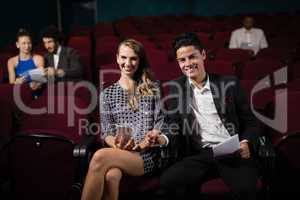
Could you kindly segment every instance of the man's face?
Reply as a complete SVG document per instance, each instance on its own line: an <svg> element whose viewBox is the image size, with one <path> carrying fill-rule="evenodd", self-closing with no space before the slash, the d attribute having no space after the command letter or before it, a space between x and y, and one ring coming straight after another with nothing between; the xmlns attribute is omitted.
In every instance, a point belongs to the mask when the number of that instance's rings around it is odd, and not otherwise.
<svg viewBox="0 0 300 200"><path fill-rule="evenodd" d="M58 47L58 43L56 42L55 41L53 38L49 38L45 37L41 40L43 40L44 46L49 53L51 53L56 52L56 51Z"/></svg>
<svg viewBox="0 0 300 200"><path fill-rule="evenodd" d="M248 30L249 30L253 27L254 21L252 17L246 17L243 22L244 27Z"/></svg>
<svg viewBox="0 0 300 200"><path fill-rule="evenodd" d="M184 46L180 48L176 51L176 55L178 63L183 73L184 74L191 79L198 80L196 79L202 78L205 74L204 61L206 58L206 54L204 50L201 52L193 46Z"/></svg>

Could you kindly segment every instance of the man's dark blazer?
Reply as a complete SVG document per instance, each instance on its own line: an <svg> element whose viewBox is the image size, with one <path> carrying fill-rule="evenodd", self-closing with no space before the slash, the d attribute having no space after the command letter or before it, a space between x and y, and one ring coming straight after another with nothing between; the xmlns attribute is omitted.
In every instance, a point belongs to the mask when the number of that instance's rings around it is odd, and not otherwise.
<svg viewBox="0 0 300 200"><path fill-rule="evenodd" d="M79 80L83 79L83 65L81 64L80 57L76 50L72 49L74 48L64 47L62 45L61 49L60 56L59 55L58 69L63 69L65 73L65 76L61 79L64 80L70 80L72 81ZM45 57L46 65L44 66L49 67L54 66L54 60L53 55L52 53L48 53L43 57Z"/></svg>
<svg viewBox="0 0 300 200"><path fill-rule="evenodd" d="M240 86L238 79L232 76L222 76L214 74L209 74L209 81L214 103L220 118L230 135L239 134L240 141L246 139L254 146L256 146L260 128L259 127L256 120L251 112L246 98L243 91ZM171 141L171 145L176 139L175 143L178 155L178 159L190 155L192 149L191 136L199 131L199 125L194 115L190 105L192 98L192 89L188 79L184 76L176 80L174 80L168 83L169 89L168 114L168 121L169 127L177 127L170 124L179 124L179 130L175 129L171 129L171 133L169 138Z"/></svg>

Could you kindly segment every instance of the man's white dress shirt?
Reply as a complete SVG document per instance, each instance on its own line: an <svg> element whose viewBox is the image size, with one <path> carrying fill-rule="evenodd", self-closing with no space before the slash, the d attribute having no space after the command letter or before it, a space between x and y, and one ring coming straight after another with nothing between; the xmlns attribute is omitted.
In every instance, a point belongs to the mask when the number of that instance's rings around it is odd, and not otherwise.
<svg viewBox="0 0 300 200"><path fill-rule="evenodd" d="M260 49L267 48L268 46L264 32L261 29L257 28L253 28L249 30L248 30L244 28L240 28L232 32L230 40L229 47L231 49L237 49L235 48L242 49L247 49L251 50L256 54Z"/></svg>
<svg viewBox="0 0 300 200"><path fill-rule="evenodd" d="M217 144L224 141L230 137L231 137L220 118L214 103L213 96L211 91L209 77L208 77L206 82L204 86L200 89L189 79L193 92L193 96L190 107L191 105L195 117L200 127L200 131L198 136L193 136L193 142L200 145L203 147L212 147Z"/></svg>

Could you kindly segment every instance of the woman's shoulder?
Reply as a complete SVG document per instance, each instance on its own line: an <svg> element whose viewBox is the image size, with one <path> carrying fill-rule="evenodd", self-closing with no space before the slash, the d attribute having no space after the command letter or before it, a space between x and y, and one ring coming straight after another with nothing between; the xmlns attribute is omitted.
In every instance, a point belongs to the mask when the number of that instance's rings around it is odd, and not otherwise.
<svg viewBox="0 0 300 200"><path fill-rule="evenodd" d="M106 96L110 96L115 94L114 93L118 92L120 89L118 85L118 83L114 83L104 89L102 93Z"/></svg>
<svg viewBox="0 0 300 200"><path fill-rule="evenodd" d="M7 62L8 64L8 66L16 66L18 62L18 56L12 56L14 57L10 57Z"/></svg>

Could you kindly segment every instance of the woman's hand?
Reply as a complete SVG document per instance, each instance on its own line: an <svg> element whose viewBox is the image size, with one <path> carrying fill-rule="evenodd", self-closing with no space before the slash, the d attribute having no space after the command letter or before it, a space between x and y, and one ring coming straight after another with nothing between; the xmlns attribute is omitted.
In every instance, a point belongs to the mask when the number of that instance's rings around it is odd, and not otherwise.
<svg viewBox="0 0 300 200"><path fill-rule="evenodd" d="M30 83L30 88L34 91L40 89L42 85L42 83L33 81L31 82Z"/></svg>
<svg viewBox="0 0 300 200"><path fill-rule="evenodd" d="M134 150L132 149L136 146L133 138L131 137L127 137L127 135L121 134L117 134L115 137L114 143L113 146L115 148L117 148L125 150Z"/></svg>
<svg viewBox="0 0 300 200"><path fill-rule="evenodd" d="M16 77L15 84L21 84L25 82L25 77L18 77L17 79Z"/></svg>
<svg viewBox="0 0 300 200"><path fill-rule="evenodd" d="M144 140L139 144L135 146L133 150L141 151L142 150L146 150L146 149L155 147L165 145L166 143L166 142L165 138L161 135L159 131L155 129L154 129L150 131L145 135L145 136Z"/></svg>

